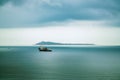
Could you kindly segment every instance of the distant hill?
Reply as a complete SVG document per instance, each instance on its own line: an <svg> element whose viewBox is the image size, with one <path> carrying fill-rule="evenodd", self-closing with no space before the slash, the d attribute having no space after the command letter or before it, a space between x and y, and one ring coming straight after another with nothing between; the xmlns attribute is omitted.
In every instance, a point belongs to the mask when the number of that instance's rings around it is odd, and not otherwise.
<svg viewBox="0 0 120 80"><path fill-rule="evenodd" d="M36 45L94 45L94 44L82 43L63 43L51 42L47 41L43 41L35 44Z"/></svg>
<svg viewBox="0 0 120 80"><path fill-rule="evenodd" d="M35 45L61 45L61 43L51 42L50 42L43 41L38 43Z"/></svg>

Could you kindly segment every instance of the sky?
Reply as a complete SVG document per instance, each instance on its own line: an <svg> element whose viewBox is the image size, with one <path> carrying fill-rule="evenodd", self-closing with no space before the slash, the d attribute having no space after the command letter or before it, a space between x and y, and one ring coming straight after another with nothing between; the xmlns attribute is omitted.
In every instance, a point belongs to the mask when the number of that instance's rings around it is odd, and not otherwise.
<svg viewBox="0 0 120 80"><path fill-rule="evenodd" d="M66 43L91 43L99 45L120 45L120 34L119 36L120 30L120 0L0 0L0 45L32 45L41 41L50 41Z"/></svg>

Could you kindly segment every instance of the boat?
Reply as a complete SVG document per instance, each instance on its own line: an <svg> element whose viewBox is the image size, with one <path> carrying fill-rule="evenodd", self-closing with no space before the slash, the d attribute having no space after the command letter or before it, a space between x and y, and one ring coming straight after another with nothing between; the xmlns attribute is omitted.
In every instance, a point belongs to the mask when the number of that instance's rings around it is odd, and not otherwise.
<svg viewBox="0 0 120 80"><path fill-rule="evenodd" d="M44 46L40 47L39 48L38 47L39 51L47 52L51 52L53 50L51 50L46 47L42 47Z"/></svg>

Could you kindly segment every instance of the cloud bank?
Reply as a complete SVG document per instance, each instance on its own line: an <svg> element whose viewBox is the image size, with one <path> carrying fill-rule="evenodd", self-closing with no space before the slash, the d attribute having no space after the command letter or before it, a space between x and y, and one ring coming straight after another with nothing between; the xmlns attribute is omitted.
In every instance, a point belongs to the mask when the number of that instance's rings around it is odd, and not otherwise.
<svg viewBox="0 0 120 80"><path fill-rule="evenodd" d="M120 26L120 22L119 24L120 18L120 0L73 0L75 1L71 0L0 0L0 28L7 27L16 27L27 26L45 24L53 22L58 22L56 23L68 21L70 20L87 21L103 21L107 22L108 27L109 25L116 26Z"/></svg>

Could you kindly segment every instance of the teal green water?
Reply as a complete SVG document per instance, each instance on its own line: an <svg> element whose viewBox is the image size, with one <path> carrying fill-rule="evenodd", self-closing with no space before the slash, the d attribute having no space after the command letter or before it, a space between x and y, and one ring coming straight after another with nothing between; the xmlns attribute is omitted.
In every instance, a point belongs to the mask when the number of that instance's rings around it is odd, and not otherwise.
<svg viewBox="0 0 120 80"><path fill-rule="evenodd" d="M54 51L50 52L39 52L37 46L27 46L25 47L0 47L0 80L120 80L120 47L106 47L102 46L92 47L68 47L62 46L64 47L58 47L60 46L54 47L55 46L50 47L48 47Z"/></svg>

